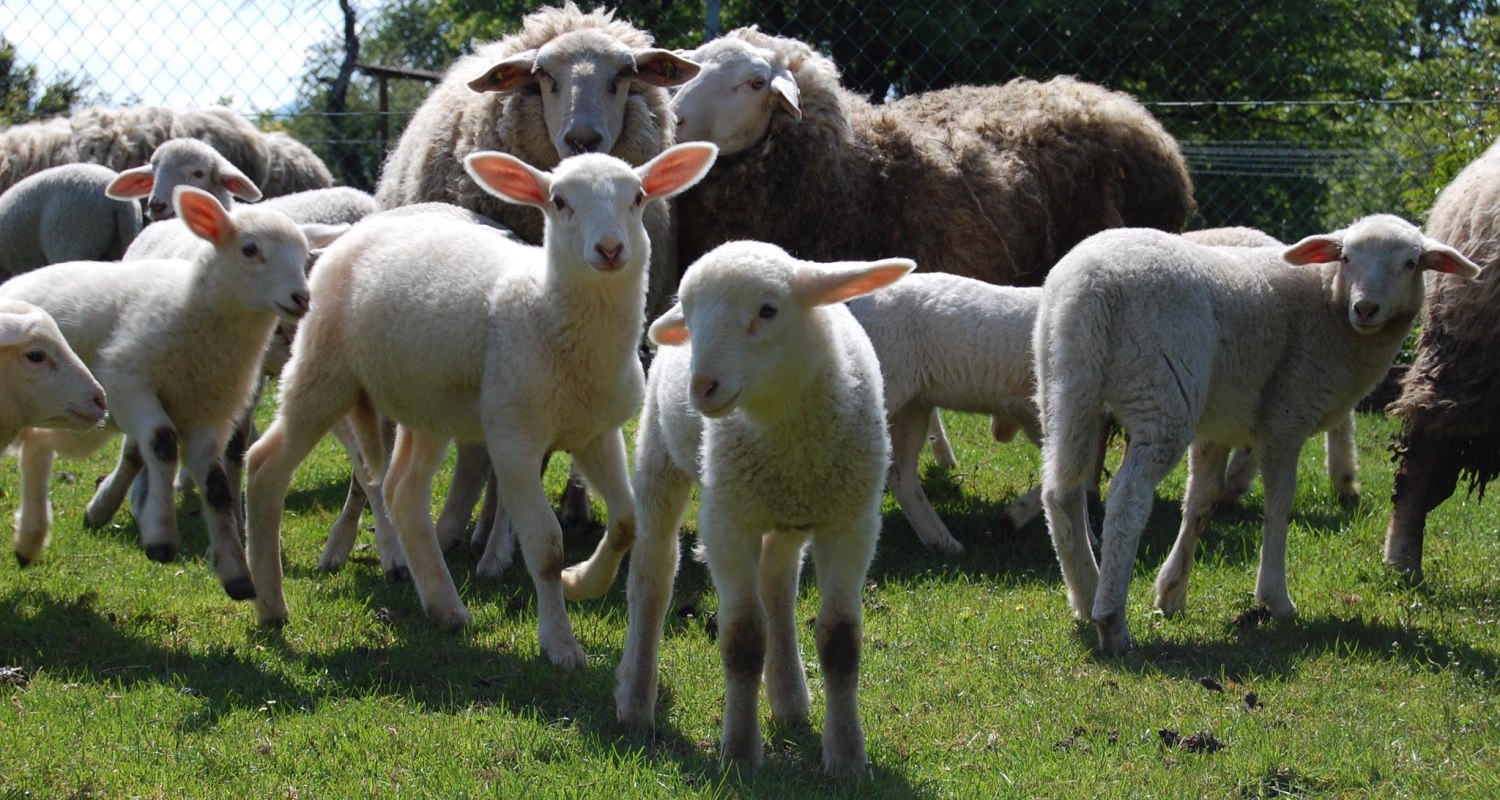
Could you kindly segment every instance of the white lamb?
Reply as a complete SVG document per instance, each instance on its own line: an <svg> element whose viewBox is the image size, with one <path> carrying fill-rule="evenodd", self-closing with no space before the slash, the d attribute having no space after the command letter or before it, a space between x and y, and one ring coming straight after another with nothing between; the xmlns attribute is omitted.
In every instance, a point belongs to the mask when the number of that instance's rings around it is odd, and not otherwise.
<svg viewBox="0 0 1500 800"><path fill-rule="evenodd" d="M914 274L891 288L851 301L849 307L868 334L880 361L892 442L891 489L924 545L955 554L963 550L931 505L919 481L918 458L929 431L929 419L936 408L990 414L996 439L1007 443L1020 430L1034 443L1040 442L1040 429L1035 403L1030 340L1042 289L1006 287L944 273ZM1041 512L1036 490L1024 494L1005 513L1006 522L1019 529Z"/></svg>
<svg viewBox="0 0 1500 800"><path fill-rule="evenodd" d="M141 231L142 219L138 204L110 199L103 190L118 176L113 170L94 164L69 164L47 169L27 177L0 194L0 280L49 264L78 260L117 261Z"/></svg>
<svg viewBox="0 0 1500 800"><path fill-rule="evenodd" d="M640 518L640 540L632 554L628 585L629 630L615 690L619 717L627 725L650 726L654 721L662 627L679 558L677 528L693 482L702 484L698 537L719 595L719 646L727 682L720 759L748 771L763 761L757 702L763 670L773 717L794 724L807 721L810 700L797 640L796 600L804 550L812 549L821 597L815 636L826 685L823 769L841 778L862 775L867 761L857 703L861 632L861 593L880 531L880 505L889 458L879 363L868 338L841 301L884 287L915 269L910 259L822 264L795 260L773 244L734 241L708 252L685 273L679 303L651 325L650 338L665 346L653 360L636 448L635 488Z"/></svg>
<svg viewBox="0 0 1500 800"><path fill-rule="evenodd" d="M103 482L89 505L88 517L108 519L118 506L135 471L144 466L150 479L146 502L135 510L148 556L163 561L174 559L179 547L172 487L180 451L205 500L204 515L209 527L211 564L228 594L239 600L254 592L233 518L234 494L221 458L231 425L250 395L265 347L279 315L298 318L308 310L310 299L303 269L308 247L302 232L283 215L247 208L229 215L210 194L184 186L173 197L177 212L195 233L214 244L193 260L161 260L124 263L72 262L42 268L0 284L0 298L30 301L51 313L64 335L110 395L112 427L85 434L29 429L20 435L23 501L17 516L15 551L23 563L36 559L48 540L50 519L46 490L55 451L81 456L101 446L116 429L144 445L133 450L141 461L121 472L121 480Z"/></svg>
<svg viewBox="0 0 1500 800"><path fill-rule="evenodd" d="M0 452L9 446L23 428L34 427L85 429L96 427L106 414L105 394L88 369L70 347L53 319L45 310L24 301L0 300Z"/></svg>
<svg viewBox="0 0 1500 800"><path fill-rule="evenodd" d="M1265 518L1255 602L1276 618L1296 613L1285 579L1286 537L1300 448L1308 436L1347 419L1350 409L1384 374L1422 306L1425 269L1472 277L1479 271L1467 258L1397 217L1376 214L1334 233L1309 237L1288 248L1211 248L1155 231L1132 229L1101 232L1081 243L1051 270L1034 336L1043 436L1043 504L1073 610L1080 620L1093 620L1105 650L1122 650L1131 644L1124 608L1136 550L1156 488L1189 448L1189 475L1179 536L1156 581L1156 606L1170 616L1183 612L1196 544L1222 487L1229 448L1253 445L1263 471ZM1090 549L1084 491L1093 471L1101 415L1108 409L1127 433L1129 444L1107 500L1099 564Z"/></svg>
<svg viewBox="0 0 1500 800"><path fill-rule="evenodd" d="M458 628L470 620L441 555L430 514L431 480L450 440L485 441L497 471L501 500L517 526L527 567L537 588L540 650L556 665L573 670L586 662L566 615L564 597L596 596L608 588L623 552L595 557L596 571L564 570L561 531L540 482L540 467L549 452L567 449L608 503L608 543L634 540L635 510L626 472L622 426L638 408L644 382L636 349L643 326L649 244L642 218L650 206L697 182L714 161L713 145L673 147L638 169L610 156L590 154L565 160L553 174L536 170L508 154L474 153L465 160L472 178L506 200L540 209L545 218L543 247L522 246L493 228L429 216L366 221L324 252L313 277L318 304L299 329L281 384L278 419L249 453L248 552L257 590L257 618L263 625L286 622L279 543L282 506L295 468L334 422L351 413L365 456L379 452L377 413L400 424L383 492L425 610L442 628ZM382 465L371 463L378 484Z"/></svg>
<svg viewBox="0 0 1500 800"><path fill-rule="evenodd" d="M108 196L117 200L132 200L146 198L146 211L152 220L160 221L174 217L173 196L177 186L191 186L212 194L225 209L232 209L235 197L252 202L260 200L263 194L253 181L210 145L196 139L179 138L166 141L155 149L148 164L123 171L106 189Z"/></svg>

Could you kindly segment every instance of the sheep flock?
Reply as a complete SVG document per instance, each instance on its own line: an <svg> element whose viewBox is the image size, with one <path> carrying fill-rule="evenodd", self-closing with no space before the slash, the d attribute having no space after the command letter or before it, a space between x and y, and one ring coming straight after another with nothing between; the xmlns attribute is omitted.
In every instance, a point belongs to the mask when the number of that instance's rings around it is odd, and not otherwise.
<svg viewBox="0 0 1500 800"><path fill-rule="evenodd" d="M1131 648L1127 592L1157 485L1187 456L1188 480L1178 536L1155 580L1155 606L1168 617L1186 613L1188 578L1214 510L1262 475L1264 518L1253 604L1273 618L1294 615L1285 552L1300 450L1308 438L1327 431L1329 476L1340 500L1359 500L1352 416L1427 308L1418 357L1393 408L1403 424L1386 561L1407 579L1421 581L1424 518L1465 475L1476 489L1500 473L1494 406L1500 380L1494 349L1500 143L1465 170L1439 198L1428 229L1379 213L1287 245L1249 228L1188 232L1198 202L1179 144L1135 97L1069 76L943 89L874 103L842 85L839 66L813 44L746 28L678 53L608 9L582 11L571 2L525 15L514 33L454 61L389 151L374 196L339 186L312 150L284 133L265 133L228 109L101 108L0 131L0 438L17 445L23 489L12 545L21 568L47 570L52 462L121 439L118 467L99 484L84 521L102 527L128 499L148 557L169 562L181 554L174 481L198 487L216 579L265 626L292 625L280 533L294 471L328 431L350 452L350 494L319 567L345 565L368 503L386 577L410 581L432 623L449 631L473 624L443 551L460 544L487 473L490 493L473 537L482 578L505 572L518 548L535 592L539 652L561 671L588 664L565 604L605 595L628 557L628 629L613 696L625 726L655 726L663 629L679 561L679 526L691 492L699 486L697 541L717 593L724 689L720 759L746 772L762 764L761 683L777 724L807 722L812 695L799 649L796 608L803 555L811 553L821 605L811 631L823 680L823 771L854 781L869 769L859 701L862 593L879 538L888 484L920 542L959 560L964 550L923 492L917 457L925 441L953 465L938 409L989 414L997 441L1021 434L1041 451L1038 488L1015 499L996 523L1011 536L1050 536L1070 610L1104 652ZM560 451L607 506L603 537L586 562L565 564L561 526L537 474ZM1097 535L1089 511L1111 429L1126 440ZM453 444L461 454L441 520L431 518L434 475ZM275 422L258 438L252 422L262 383L278 376ZM639 418L632 464L624 440L630 419Z"/></svg>

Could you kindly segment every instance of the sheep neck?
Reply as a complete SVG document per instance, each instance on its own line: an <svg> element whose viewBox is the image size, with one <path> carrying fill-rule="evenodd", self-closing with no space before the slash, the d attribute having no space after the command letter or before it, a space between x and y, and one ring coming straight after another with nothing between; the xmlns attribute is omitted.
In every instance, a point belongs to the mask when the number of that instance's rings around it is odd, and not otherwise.
<svg viewBox="0 0 1500 800"><path fill-rule="evenodd" d="M563 261L551 248L544 273L543 294L552 300L545 306L552 328L552 341L568 343L567 351L573 358L591 363L617 361L621 352L633 353L644 325L644 308L646 292L646 276L645 263L648 253L626 265L617 274L600 274L585 263Z"/></svg>

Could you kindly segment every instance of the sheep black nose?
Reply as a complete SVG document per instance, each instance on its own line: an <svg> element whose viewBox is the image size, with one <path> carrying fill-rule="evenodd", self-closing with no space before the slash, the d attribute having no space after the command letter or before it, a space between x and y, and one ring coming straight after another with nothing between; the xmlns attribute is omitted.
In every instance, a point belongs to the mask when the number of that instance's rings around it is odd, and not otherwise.
<svg viewBox="0 0 1500 800"><path fill-rule="evenodd" d="M166 202L158 200L152 200L148 205L149 216L155 221L159 221L170 218L172 214L171 206Z"/></svg>
<svg viewBox="0 0 1500 800"><path fill-rule="evenodd" d="M603 134L595 129L587 127L576 127L565 134L564 141L572 150L575 155L597 151L603 139Z"/></svg>

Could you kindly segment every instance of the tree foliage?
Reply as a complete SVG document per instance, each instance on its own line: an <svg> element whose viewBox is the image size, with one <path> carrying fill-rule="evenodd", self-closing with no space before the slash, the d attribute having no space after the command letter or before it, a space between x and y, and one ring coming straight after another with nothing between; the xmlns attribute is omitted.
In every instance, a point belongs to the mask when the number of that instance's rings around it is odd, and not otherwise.
<svg viewBox="0 0 1500 800"><path fill-rule="evenodd" d="M89 81L84 77L64 76L40 87L35 65L19 63L14 44L0 36L0 126L7 126L70 112L84 97Z"/></svg>

